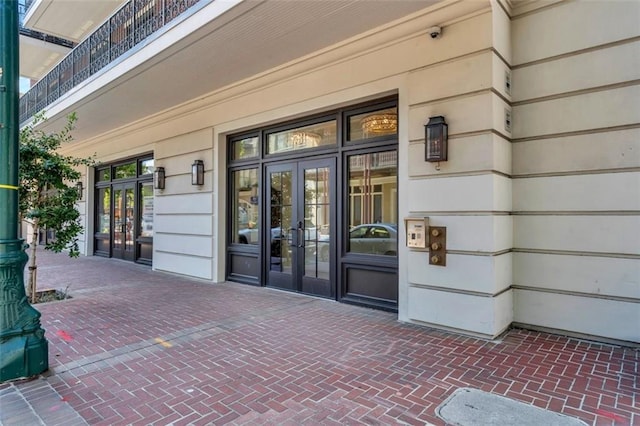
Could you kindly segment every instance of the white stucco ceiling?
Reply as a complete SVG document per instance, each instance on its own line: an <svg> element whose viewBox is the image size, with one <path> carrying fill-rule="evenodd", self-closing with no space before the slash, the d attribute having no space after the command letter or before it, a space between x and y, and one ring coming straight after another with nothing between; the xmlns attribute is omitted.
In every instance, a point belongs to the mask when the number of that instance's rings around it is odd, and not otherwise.
<svg viewBox="0 0 640 426"><path fill-rule="evenodd" d="M65 57L71 49L21 34L19 37L20 49L20 76L35 80L40 80L48 71Z"/></svg>
<svg viewBox="0 0 640 426"><path fill-rule="evenodd" d="M53 35L77 43L81 41L118 9L126 0L35 0L25 15L24 26L46 34Z"/></svg>

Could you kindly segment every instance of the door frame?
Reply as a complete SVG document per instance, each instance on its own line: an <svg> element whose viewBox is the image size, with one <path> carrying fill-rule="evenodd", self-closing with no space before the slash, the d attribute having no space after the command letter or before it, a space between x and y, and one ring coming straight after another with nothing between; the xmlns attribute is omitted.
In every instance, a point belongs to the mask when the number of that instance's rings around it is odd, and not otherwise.
<svg viewBox="0 0 640 426"><path fill-rule="evenodd" d="M349 250L349 183L347 161L351 155L391 151L399 152L398 132L378 134L365 132L363 120L373 113L398 113L398 96L390 96L384 98L336 109L297 119L226 135L227 202L225 279L232 281L264 287L268 281L269 258L266 254L265 242L270 231L270 220L267 205L267 167L314 159L333 158L336 162L334 172L335 186L333 204L337 207L331 224L334 229L330 250L330 258L332 263L331 278L336 285L332 298L338 301L397 312L398 300L398 255L372 255L364 253L354 253ZM256 169L258 173L259 201L258 237L260 241L256 244L243 244L235 235L239 216L236 207L238 197L234 174L245 169ZM279 139L270 139L271 135L298 130L304 131L314 125L334 118L337 124L335 145L310 143L302 149L277 147L271 153L272 143L278 143ZM398 190L396 185L392 206L396 211L385 220L398 220ZM373 291L369 288L372 281L375 285ZM396 161L396 184L398 166Z"/></svg>
<svg viewBox="0 0 640 426"><path fill-rule="evenodd" d="M137 188L138 186L136 181L127 181L129 182L112 183L111 199L111 213L112 217L111 232L111 257L129 261L134 261L136 257L136 252L137 218ZM120 249L116 248L116 234L119 233L124 236ZM122 205L118 208L116 204L116 193L121 190L121 195L123 199ZM120 224L121 230L117 232L116 217L117 219L116 210L120 210L119 214L123 223ZM132 191L132 195L131 206L128 205L127 194L128 190ZM132 219L128 221L129 217L129 209ZM129 239L126 235L131 234ZM128 242L130 239L130 247Z"/></svg>
<svg viewBox="0 0 640 426"><path fill-rule="evenodd" d="M336 254L337 228L329 226L329 238L328 243L329 251L326 261L322 259L318 247L318 231L317 226L313 238L315 249L307 243L312 241L312 231L307 228L306 205L307 207L305 171L315 169L328 169L329 173L327 185L329 193L328 207L329 211L329 224L335 224L337 215L337 155L310 159L306 156L284 162L268 163L263 166L264 200L268 200L263 207L264 229L261 247L262 252L264 281L265 286L283 289L321 297L335 299L337 292L337 263ZM283 171L291 171L291 222L285 231L281 228L279 241L273 241L274 236L269 225L273 223L272 213L271 174ZM286 250L291 253L291 269L289 273L272 269L273 261L273 245L277 242L279 250L283 250L283 241L287 241ZM308 260L313 260L316 272L328 265L326 278L305 275Z"/></svg>
<svg viewBox="0 0 640 426"><path fill-rule="evenodd" d="M94 226L93 241L93 256L112 257L143 264L152 265L153 237L140 237L142 208L141 187L145 184L153 184L153 153L148 153L139 156L123 159L116 162L98 166L93 169L95 173L93 199L94 208L93 221ZM133 216L132 231L132 242L133 248L121 256L114 248L115 220L115 189L129 187L133 189L133 199L132 212ZM109 200L109 217L103 222L99 216L102 210L100 192L108 189L110 191ZM135 174L118 179L115 178L115 170L120 166L126 165L135 162ZM101 232L99 224L105 222L109 224L109 232ZM144 252L149 255L144 258L142 248L144 244ZM106 214L106 208L102 215Z"/></svg>

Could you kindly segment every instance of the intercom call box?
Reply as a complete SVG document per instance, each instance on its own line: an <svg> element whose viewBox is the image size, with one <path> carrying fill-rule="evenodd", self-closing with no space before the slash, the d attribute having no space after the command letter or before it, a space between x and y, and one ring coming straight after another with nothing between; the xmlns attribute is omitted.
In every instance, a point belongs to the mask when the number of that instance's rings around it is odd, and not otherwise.
<svg viewBox="0 0 640 426"><path fill-rule="evenodd" d="M429 252L429 264L437 266L446 266L446 227L429 226L429 217L417 218L413 218L405 218L406 242L408 248L416 250L424 250Z"/></svg>
<svg viewBox="0 0 640 426"><path fill-rule="evenodd" d="M405 218L405 227L407 234L406 239L407 243L407 247L417 249L427 249L428 235L429 219L425 217L423 218Z"/></svg>

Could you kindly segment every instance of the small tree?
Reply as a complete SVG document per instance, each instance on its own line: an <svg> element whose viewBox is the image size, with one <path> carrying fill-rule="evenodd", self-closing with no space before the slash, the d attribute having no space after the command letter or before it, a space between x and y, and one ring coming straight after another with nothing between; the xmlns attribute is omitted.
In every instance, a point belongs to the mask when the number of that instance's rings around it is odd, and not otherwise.
<svg viewBox="0 0 640 426"><path fill-rule="evenodd" d="M20 133L19 194L19 218L32 226L33 234L30 244L27 290L32 303L36 302L37 273L36 250L38 243L38 236L41 229L52 230L55 234L55 240L46 242L45 249L60 252L66 249L71 257L79 256L78 236L83 230L79 220L80 214L76 204L80 195L75 184L81 177L81 173L77 170L78 166L95 164L92 158L85 159L62 155L58 151L62 144L72 140L71 132L77 119L75 113L69 115L65 126L58 132L46 133L34 127L47 120L42 113L35 116L33 122L22 129Z"/></svg>

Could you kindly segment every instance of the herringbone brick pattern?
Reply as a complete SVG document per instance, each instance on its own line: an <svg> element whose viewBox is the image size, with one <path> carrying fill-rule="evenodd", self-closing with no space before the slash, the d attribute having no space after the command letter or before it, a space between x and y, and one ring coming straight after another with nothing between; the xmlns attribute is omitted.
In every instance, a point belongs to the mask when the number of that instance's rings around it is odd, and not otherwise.
<svg viewBox="0 0 640 426"><path fill-rule="evenodd" d="M617 347L532 331L512 330L501 339L491 342L397 322L396 314L233 283L214 285L155 272L138 265L92 257L75 260L48 253L40 256L40 287L69 288L72 300L38 305L49 342L52 372L47 381L90 425L139 424L333 425L444 424L435 414L435 408L459 387L473 387L581 419L591 425L640 425L639 369L640 355L637 349Z"/></svg>

